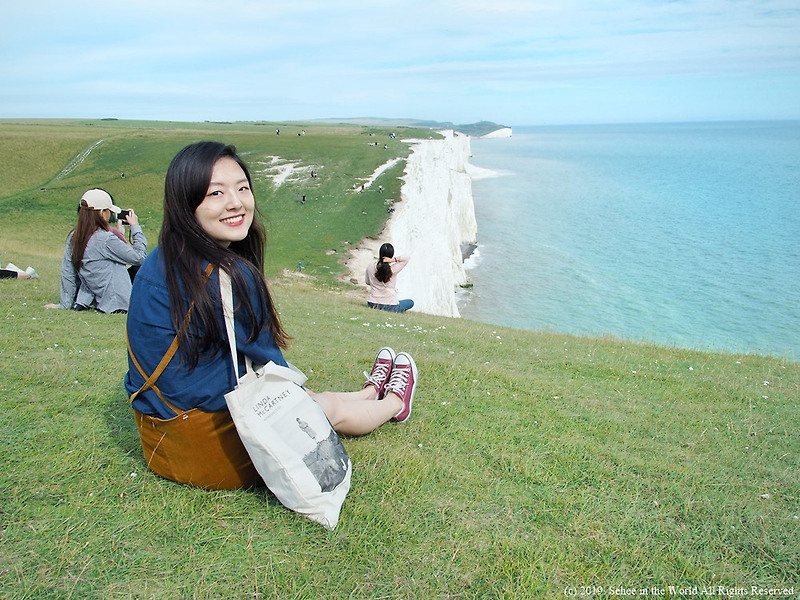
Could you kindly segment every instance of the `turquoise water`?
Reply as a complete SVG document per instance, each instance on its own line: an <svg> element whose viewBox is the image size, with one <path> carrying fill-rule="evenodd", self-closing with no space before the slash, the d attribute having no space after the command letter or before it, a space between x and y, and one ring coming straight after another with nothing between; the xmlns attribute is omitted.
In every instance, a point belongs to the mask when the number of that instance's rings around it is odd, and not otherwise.
<svg viewBox="0 0 800 600"><path fill-rule="evenodd" d="M511 139L472 140L472 164L499 172L501 176L473 181L479 250L466 264L474 288L462 297L461 313L464 318L520 328L594 336L604 335L694 349L762 353L800 361L800 121L543 127L515 128Z"/></svg>

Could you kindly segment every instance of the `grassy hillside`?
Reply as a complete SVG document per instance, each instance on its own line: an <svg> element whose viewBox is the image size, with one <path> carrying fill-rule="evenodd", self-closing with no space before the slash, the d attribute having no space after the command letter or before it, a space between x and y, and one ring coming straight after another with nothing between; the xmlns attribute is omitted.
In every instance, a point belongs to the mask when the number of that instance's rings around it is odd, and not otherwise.
<svg viewBox="0 0 800 600"><path fill-rule="evenodd" d="M335 281L346 242L378 230L385 215L384 198L351 192L352 179L369 176L387 157L364 128L308 126L300 137L301 125L95 123L0 124L0 259L38 268L39 281L0 281L0 460L0 596L5 598L538 598L639 596L664 591L663 597L697 597L705 585L720 597L719 588L769 588L794 586L793 598L800 592L800 408L800 364L771 358L694 352L608 339L589 339L505 329L457 319L369 311L358 292ZM133 206L144 215L146 233L155 243L163 174L172 155L187 142L210 137L235 142L252 160L274 155L318 168L321 181L288 181L277 189L264 177L256 190L270 229L270 266L277 303L294 340L288 358L308 373L313 388L356 389L381 345L412 352L421 370L413 417L406 424L388 424L368 437L344 439L354 464L353 485L334 533L286 510L265 491L207 492L164 481L146 470L121 380L125 370L124 316L44 310L42 305L57 298L59 259L81 190L91 185L107 186L123 206ZM106 140L68 174L60 176L71 160L100 139ZM398 172L383 175L388 197L396 195ZM310 266L302 277L292 270L298 259ZM407 150L398 140L388 153L401 157ZM295 201L302 189L308 196L305 207Z"/></svg>
<svg viewBox="0 0 800 600"><path fill-rule="evenodd" d="M31 261L39 255L46 259L63 252L63 241L75 221L75 211L82 192L91 187L104 187L114 196L117 205L135 208L151 245L156 245L161 219L164 174L173 155L186 144L203 139L213 139L234 144L251 167L255 181L255 190L268 230L270 246L267 257L269 274L274 274L303 262L308 274L330 282L343 272L341 255L366 235L378 235L385 221L387 206L398 199L404 162L383 173L374 184L363 192L354 191L380 167L392 158L405 158L410 151L404 139L437 135L426 130L411 128L383 129L372 127L264 124L188 124L111 121L22 121L18 122L0 121L0 145L4 167L0 170L1 260L31 251L31 231L35 228L37 243ZM276 179L282 167L293 165L292 174L276 187ZM306 195L306 204L298 203L298 196Z"/></svg>

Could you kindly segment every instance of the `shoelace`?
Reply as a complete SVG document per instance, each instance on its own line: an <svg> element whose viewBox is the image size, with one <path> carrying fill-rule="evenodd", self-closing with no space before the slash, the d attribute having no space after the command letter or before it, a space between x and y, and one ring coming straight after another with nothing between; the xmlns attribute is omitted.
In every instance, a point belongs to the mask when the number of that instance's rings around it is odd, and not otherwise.
<svg viewBox="0 0 800 600"><path fill-rule="evenodd" d="M411 371L407 369L397 368L392 371L391 377L386 387L387 391L391 390L397 392L401 395L408 383L409 376ZM399 382L395 380L400 380Z"/></svg>
<svg viewBox="0 0 800 600"><path fill-rule="evenodd" d="M369 374L365 371L363 372L368 382L372 383L379 386L386 381L391 364L380 363L373 367L372 374Z"/></svg>

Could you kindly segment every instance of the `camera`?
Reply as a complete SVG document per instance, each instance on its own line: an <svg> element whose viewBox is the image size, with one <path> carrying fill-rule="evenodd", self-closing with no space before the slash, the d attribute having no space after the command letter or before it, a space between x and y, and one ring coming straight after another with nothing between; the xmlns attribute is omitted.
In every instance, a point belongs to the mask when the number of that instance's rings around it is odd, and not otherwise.
<svg viewBox="0 0 800 600"><path fill-rule="evenodd" d="M121 210L118 215L117 218L120 223L127 224L127 218L130 213L130 210Z"/></svg>

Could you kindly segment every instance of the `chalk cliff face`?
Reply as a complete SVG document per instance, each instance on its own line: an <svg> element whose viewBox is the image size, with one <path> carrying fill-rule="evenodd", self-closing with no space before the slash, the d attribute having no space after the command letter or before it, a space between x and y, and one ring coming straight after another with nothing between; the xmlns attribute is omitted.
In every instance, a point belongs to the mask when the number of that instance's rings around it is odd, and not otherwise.
<svg viewBox="0 0 800 600"><path fill-rule="evenodd" d="M511 128L502 128L494 131L490 133L484 135L480 137L486 139L497 138L508 138L512 137L513 132Z"/></svg>
<svg viewBox="0 0 800 600"><path fill-rule="evenodd" d="M462 254L462 244L475 243L477 236L477 227L474 210L471 179L467 171L471 151L468 137L451 131L444 131L445 140L425 140L414 144L412 153L408 159L400 201L394 205L395 209L379 241L392 243L397 254L409 256L411 260L396 280L399 298L412 298L416 304L413 310L436 315L456 317L460 316L456 303L455 292L457 286L466 283ZM363 281L363 272L358 277Z"/></svg>

